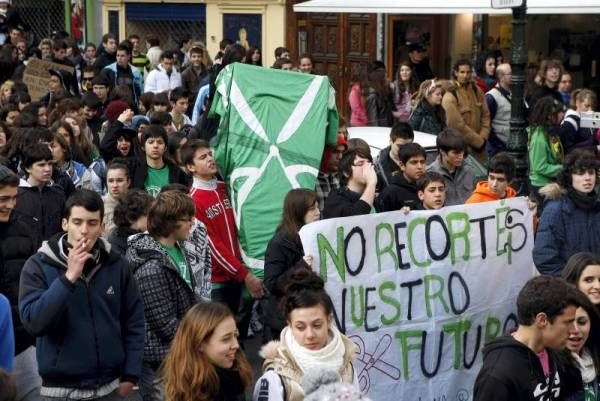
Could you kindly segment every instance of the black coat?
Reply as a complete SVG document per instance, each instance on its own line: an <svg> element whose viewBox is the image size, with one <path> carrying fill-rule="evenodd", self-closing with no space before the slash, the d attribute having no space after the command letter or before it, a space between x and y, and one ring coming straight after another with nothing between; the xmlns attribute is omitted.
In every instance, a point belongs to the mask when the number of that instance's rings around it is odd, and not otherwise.
<svg viewBox="0 0 600 401"><path fill-rule="evenodd" d="M546 377L537 354L525 345L510 336L502 336L488 342L482 350L483 358L483 364L474 384L473 401L501 400L526 401L545 400L549 401L566 399L580 388L580 383L574 383L578 378L565 368L564 357L559 353L547 348L550 365L550 373Z"/></svg>
<svg viewBox="0 0 600 401"><path fill-rule="evenodd" d="M391 146L388 146L380 151L380 152L375 163L375 167L377 174L378 179L377 184L377 192L380 193L389 185L393 177L402 174L402 172L398 164L393 161L390 156L390 152Z"/></svg>
<svg viewBox="0 0 600 401"><path fill-rule="evenodd" d="M544 97L549 96L553 98L562 104L562 98L557 88L550 88L545 85L540 85L533 89L529 97L528 102L529 113L531 114L537 101Z"/></svg>
<svg viewBox="0 0 600 401"><path fill-rule="evenodd" d="M263 304L265 319L265 323L272 328L281 331L285 325L285 319L279 307L282 298L285 293L285 289L288 282L289 273L298 267L302 267L309 268L303 259L304 252L298 237L296 240L280 229L274 235L268 245L265 253L264 274L264 283L269 292L268 298Z"/></svg>
<svg viewBox="0 0 600 401"><path fill-rule="evenodd" d="M61 231L61 223L63 210L65 202L65 195L64 191L60 186L52 185L45 186L41 189L34 187L21 185L18 190L17 203L15 210L18 218L32 228L32 233L36 250L41 245L43 241L48 239L53 235Z"/></svg>
<svg viewBox="0 0 600 401"><path fill-rule="evenodd" d="M128 246L127 241L128 237L135 234L139 233L139 231L132 229L128 227L115 227L110 233L107 239L111 246L111 250L113 250L125 257Z"/></svg>
<svg viewBox="0 0 600 401"><path fill-rule="evenodd" d="M322 213L323 219L341 217L369 214L371 211L371 206L365 201L360 199L361 194L355 192L350 190L346 187L342 187L331 193L325 201L325 205Z"/></svg>
<svg viewBox="0 0 600 401"><path fill-rule="evenodd" d="M0 293L6 296L10 302L12 311L12 316L15 339L15 355L17 355L35 343L35 338L28 334L23 327L19 314L18 307L18 300L19 286L21 271L27 259L35 253L37 249L35 245L32 232L28 225L15 217L17 216L13 213L8 223L0 223Z"/></svg>
<svg viewBox="0 0 600 401"><path fill-rule="evenodd" d="M80 94L78 81L77 80L77 74L75 69L75 65L71 61L67 59L61 60L51 57L50 61L54 63L73 68L73 72L72 74L65 71L60 71L63 75L64 83L65 88L66 87L67 91L70 91L72 95L77 96Z"/></svg>
<svg viewBox="0 0 600 401"><path fill-rule="evenodd" d="M390 184L375 200L375 207L378 212L385 212L399 210L406 205L412 209L419 203L419 199L417 195L417 189L415 184L407 182L403 174L392 177Z"/></svg>
<svg viewBox="0 0 600 401"><path fill-rule="evenodd" d="M131 181L131 187L145 190L145 182L148 175L148 167L145 158L128 158L126 159L129 169L129 174ZM168 160L164 161L169 170L169 183L176 183L184 185L189 188L192 183L192 178L180 168Z"/></svg>
<svg viewBox="0 0 600 401"><path fill-rule="evenodd" d="M104 48L103 46L102 46L96 59L94 63L94 67L97 72L101 71L104 67L113 63L116 62L116 53L112 54L108 54Z"/></svg>
<svg viewBox="0 0 600 401"><path fill-rule="evenodd" d="M105 134L100 143L99 150L102 157L107 164L116 157L123 157L117 148L118 138L122 136L125 132L129 137L129 131L122 122L117 120L113 124L109 124ZM136 156L140 153L140 147L136 134L134 137L130 137L131 141L131 149L127 157Z"/></svg>

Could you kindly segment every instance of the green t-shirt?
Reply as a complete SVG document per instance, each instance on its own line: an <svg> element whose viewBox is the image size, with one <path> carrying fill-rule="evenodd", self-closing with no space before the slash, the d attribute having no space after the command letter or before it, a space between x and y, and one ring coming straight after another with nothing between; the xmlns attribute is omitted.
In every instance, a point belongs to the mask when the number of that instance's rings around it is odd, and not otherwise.
<svg viewBox="0 0 600 401"><path fill-rule="evenodd" d="M161 245L167 253L177 268L179 272L182 277L191 288L192 285L191 276L186 264L184 255L182 251L176 246L171 246L161 243Z"/></svg>
<svg viewBox="0 0 600 401"><path fill-rule="evenodd" d="M162 169L156 169L148 166L148 172L147 177L144 183L144 187L146 192L152 197L156 198L163 187L169 184L169 169L166 164Z"/></svg>

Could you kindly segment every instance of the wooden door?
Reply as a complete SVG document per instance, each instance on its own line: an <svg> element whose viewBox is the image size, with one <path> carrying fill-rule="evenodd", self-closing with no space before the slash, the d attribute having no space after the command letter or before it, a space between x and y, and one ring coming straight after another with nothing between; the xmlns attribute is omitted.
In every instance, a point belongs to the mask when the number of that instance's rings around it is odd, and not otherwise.
<svg viewBox="0 0 600 401"><path fill-rule="evenodd" d="M338 94L338 110L346 117L349 123L350 111L347 97L351 85L352 79L356 74L361 65L365 65L374 62L376 57L376 30L377 18L375 14L344 14L344 20L342 25L343 35L343 75L342 84Z"/></svg>
<svg viewBox="0 0 600 401"><path fill-rule="evenodd" d="M345 117L349 117L349 110L347 102L347 96L351 80L358 67L363 63L367 64L375 60L376 46L376 15L372 14L314 13L293 13L293 3L305 0L296 0L288 3L287 22L288 27L287 32L286 44L296 64L303 53L307 53L312 57L315 71L328 76L336 92L336 99L339 112Z"/></svg>

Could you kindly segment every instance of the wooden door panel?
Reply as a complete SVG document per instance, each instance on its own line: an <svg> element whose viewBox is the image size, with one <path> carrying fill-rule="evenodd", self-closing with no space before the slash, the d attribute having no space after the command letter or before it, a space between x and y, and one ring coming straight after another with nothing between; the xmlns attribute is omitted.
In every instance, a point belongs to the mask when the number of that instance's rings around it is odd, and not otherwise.
<svg viewBox="0 0 600 401"><path fill-rule="evenodd" d="M342 115L349 117L349 111L346 99L352 77L361 64L367 64L375 60L376 46L376 14L333 14L293 13L293 4L304 0L293 0L288 2L287 7L288 26L286 42L288 47L293 55L298 53L300 48L298 31L303 31L307 32L307 52L313 59L315 71L328 76L337 94L336 98L338 109Z"/></svg>

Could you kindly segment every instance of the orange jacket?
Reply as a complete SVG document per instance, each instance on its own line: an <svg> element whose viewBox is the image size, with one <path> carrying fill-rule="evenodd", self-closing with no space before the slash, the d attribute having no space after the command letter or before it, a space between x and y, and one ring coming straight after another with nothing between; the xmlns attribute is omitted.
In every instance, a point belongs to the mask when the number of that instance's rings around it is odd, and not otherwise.
<svg viewBox="0 0 600 401"><path fill-rule="evenodd" d="M480 181L477 185L474 191L471 195L466 201L465 204L474 203L478 203L498 200L502 199L500 197L489 189L487 181ZM508 186L506 189L506 194L505 198L511 198L516 196L516 191L512 187Z"/></svg>

